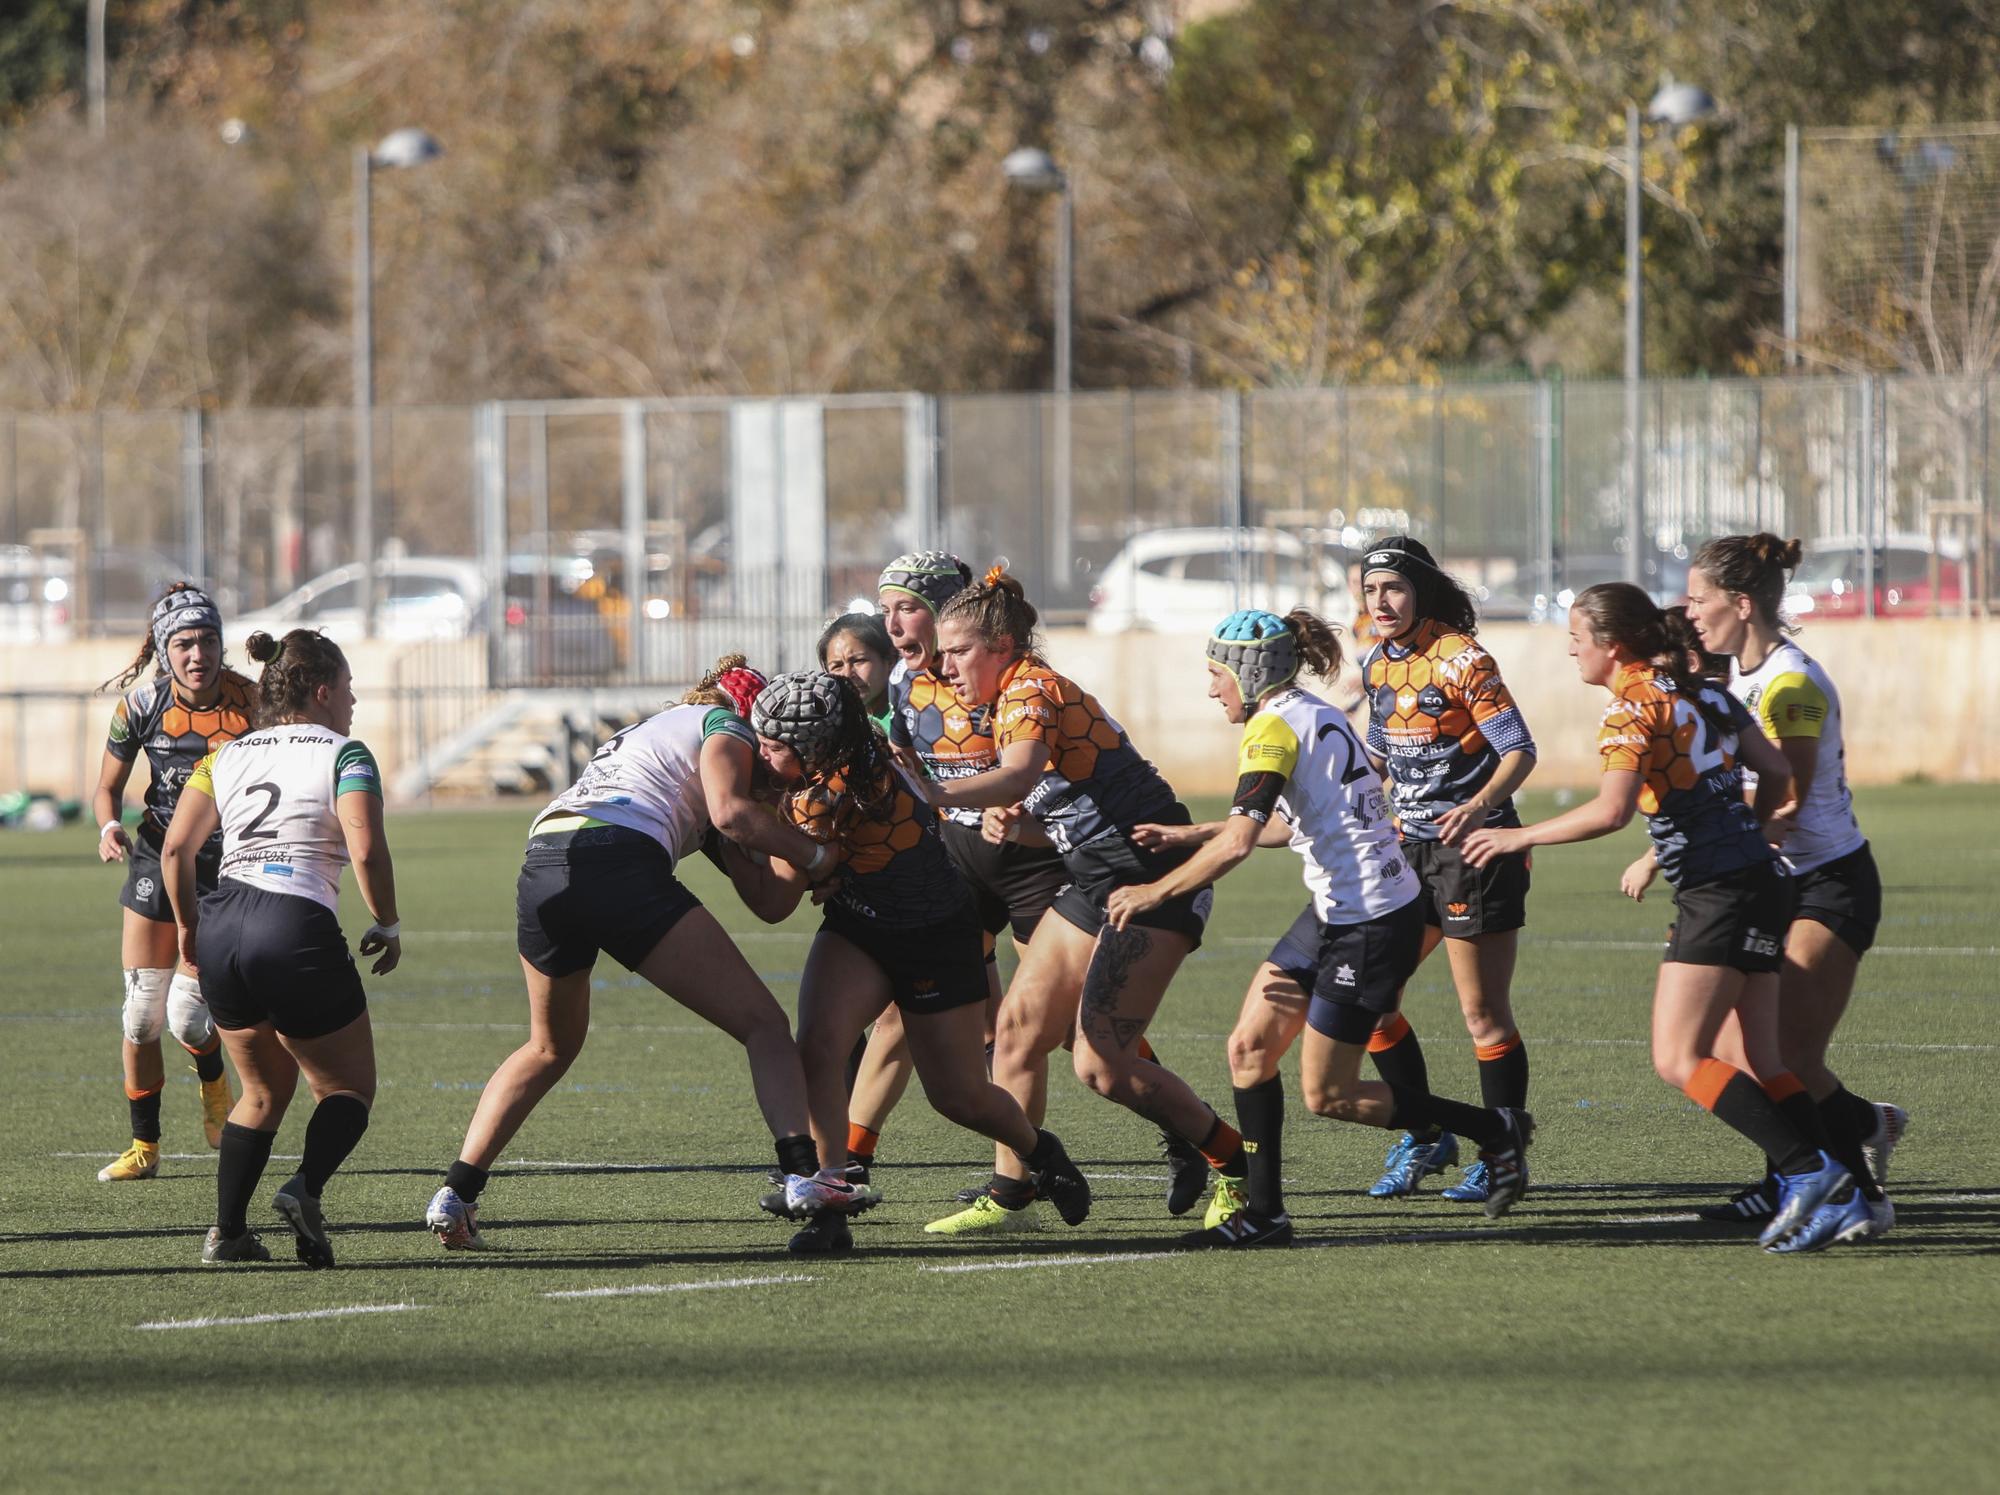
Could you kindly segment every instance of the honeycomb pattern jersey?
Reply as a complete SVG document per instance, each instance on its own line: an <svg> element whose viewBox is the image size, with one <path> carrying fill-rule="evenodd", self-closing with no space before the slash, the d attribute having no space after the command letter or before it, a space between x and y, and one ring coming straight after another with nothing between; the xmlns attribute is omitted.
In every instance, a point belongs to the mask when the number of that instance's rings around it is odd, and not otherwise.
<svg viewBox="0 0 2000 1495"><path fill-rule="evenodd" d="M1742 705L1719 688L1702 688L1701 700L1728 730L1722 730L1666 677L1642 662L1625 666L1612 681L1613 698L1604 713L1598 739L1603 771L1630 771L1642 775L1638 807L1645 814L1661 872L1677 888L1697 887L1775 858L1743 796L1743 780L1735 759L1741 732L1758 730Z"/></svg>
<svg viewBox="0 0 2000 1495"><path fill-rule="evenodd" d="M912 670L900 662L890 677L888 734L892 743L913 748L932 778L942 782L991 770L999 760L992 732L994 706L965 707L958 699L951 686L931 668ZM980 809L953 806L942 811L945 818L976 829L982 821Z"/></svg>
<svg viewBox="0 0 2000 1495"><path fill-rule="evenodd" d="M1506 753L1534 746L1492 657L1473 638L1432 620L1420 624L1406 644L1382 641L1368 655L1364 672L1371 713L1368 735L1371 751L1387 762L1394 806L1405 840L1436 840L1435 820L1480 792ZM1488 813L1486 826L1518 826L1519 820L1511 798Z"/></svg>
<svg viewBox="0 0 2000 1495"><path fill-rule="evenodd" d="M884 782L866 805L837 773L786 795L783 808L789 822L815 840L833 846L841 886L834 900L846 909L888 928L919 928L970 914L971 895L944 847L934 810L892 766L883 766Z"/></svg>
<svg viewBox="0 0 2000 1495"><path fill-rule="evenodd" d="M1024 658L1003 675L995 710L994 739L998 752L1015 742L1041 742L1050 756L1044 774L1023 800L1024 809L1037 820L1058 852L1068 852L1102 836L1161 818L1177 804L1173 789L1153 765L1136 751L1122 727L1076 684L1037 661Z"/></svg>
<svg viewBox="0 0 2000 1495"><path fill-rule="evenodd" d="M212 751L248 732L256 690L252 682L235 671L223 670L217 703L199 711L184 704L169 675L160 674L126 691L113 710L106 750L121 762L133 762L142 750L147 754L151 772L139 831L156 847L162 841L182 791L197 764Z"/></svg>

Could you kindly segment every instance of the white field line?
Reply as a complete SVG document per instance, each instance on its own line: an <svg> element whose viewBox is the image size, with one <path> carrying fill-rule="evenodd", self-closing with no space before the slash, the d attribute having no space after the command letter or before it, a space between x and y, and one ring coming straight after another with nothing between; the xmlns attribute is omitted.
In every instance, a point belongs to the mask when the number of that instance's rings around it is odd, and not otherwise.
<svg viewBox="0 0 2000 1495"><path fill-rule="evenodd" d="M246 1326L421 1310L425 1305L404 1302L386 1305L364 1305L298 1312L265 1314L237 1317L206 1317L188 1320L151 1321L135 1325L135 1329L151 1331Z"/></svg>
<svg viewBox="0 0 2000 1495"><path fill-rule="evenodd" d="M550 1291L542 1294L545 1298L563 1300L636 1296L712 1290L732 1289L818 1281L817 1277L801 1274L784 1274L775 1276L623 1286L612 1286L578 1290Z"/></svg>
<svg viewBox="0 0 2000 1495"><path fill-rule="evenodd" d="M1090 1256L1073 1256L971 1263L956 1265L919 1267L919 1272L937 1274L960 1274L999 1270L1011 1270L1138 1262L1166 1259L1188 1254L1176 1251L1119 1253Z"/></svg>
<svg viewBox="0 0 2000 1495"><path fill-rule="evenodd" d="M115 1158L123 1154L112 1152L82 1152L64 1151L47 1154L54 1159L92 1160L102 1158ZM162 1160L194 1161L203 1160L213 1161L219 1156L214 1150L196 1153L164 1153L160 1155ZM276 1161L302 1161L302 1155L281 1155L273 1153L270 1159Z"/></svg>

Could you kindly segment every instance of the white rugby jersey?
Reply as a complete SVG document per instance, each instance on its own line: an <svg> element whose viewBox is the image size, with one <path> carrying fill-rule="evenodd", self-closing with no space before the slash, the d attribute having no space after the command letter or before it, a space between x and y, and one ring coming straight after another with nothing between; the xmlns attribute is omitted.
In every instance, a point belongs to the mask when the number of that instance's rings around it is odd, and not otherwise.
<svg viewBox="0 0 2000 1495"><path fill-rule="evenodd" d="M536 818L536 826L552 816L578 815L651 836L667 850L676 863L698 849L710 825L699 773L699 754L705 738L719 732L750 744L753 754L757 745L754 733L732 708L703 705L676 705L614 736L599 748L575 784L548 804Z"/></svg>
<svg viewBox="0 0 2000 1495"><path fill-rule="evenodd" d="M1794 872L1806 872L1858 850L1866 841L1854 814L1845 772L1841 713L1837 691L1823 668L1794 643L1787 640L1775 647L1755 671L1746 674L1732 661L1730 690L1754 716L1767 737L1775 742L1801 737L1817 739L1816 767L1793 831L1781 849ZM1744 770L1745 786L1755 787L1755 774Z"/></svg>
<svg viewBox="0 0 2000 1495"><path fill-rule="evenodd" d="M1300 688L1289 688L1267 697L1245 725L1239 757L1239 774L1278 773L1287 776L1279 807L1294 824L1291 847L1304 858L1304 876L1317 916L1330 926L1360 923L1396 910L1417 897L1421 885L1404 857L1378 774L1343 711Z"/></svg>
<svg viewBox="0 0 2000 1495"><path fill-rule="evenodd" d="M340 874L350 859L334 803L341 794L359 791L381 796L380 772L366 745L313 723L296 723L256 730L226 744L199 762L186 788L212 796L221 818L223 847L220 876L264 889L306 897L338 912Z"/></svg>

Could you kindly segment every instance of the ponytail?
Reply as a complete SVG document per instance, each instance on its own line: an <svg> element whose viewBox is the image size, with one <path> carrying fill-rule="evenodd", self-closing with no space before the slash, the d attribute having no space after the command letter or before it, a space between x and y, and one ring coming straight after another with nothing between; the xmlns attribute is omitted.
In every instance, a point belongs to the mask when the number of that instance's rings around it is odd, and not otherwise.
<svg viewBox="0 0 2000 1495"><path fill-rule="evenodd" d="M1702 545L1691 565L1724 592L1751 598L1760 621L1766 626L1792 632L1794 627L1782 619L1781 611L1789 573L1796 569L1802 557L1802 543L1797 539L1784 540L1769 532L1721 537Z"/></svg>
<svg viewBox="0 0 2000 1495"><path fill-rule="evenodd" d="M1284 622L1293 635L1300 662L1304 668L1323 679L1330 680L1340 669L1344 655L1337 631L1330 623L1303 607L1296 607L1284 616Z"/></svg>

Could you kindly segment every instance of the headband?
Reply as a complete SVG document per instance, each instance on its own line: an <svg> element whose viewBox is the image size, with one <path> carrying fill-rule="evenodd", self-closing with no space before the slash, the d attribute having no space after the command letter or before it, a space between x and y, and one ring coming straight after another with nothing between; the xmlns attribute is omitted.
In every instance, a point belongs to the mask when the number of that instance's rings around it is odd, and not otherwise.
<svg viewBox="0 0 2000 1495"><path fill-rule="evenodd" d="M1440 576L1444 574L1426 547L1415 539L1400 536L1384 540L1366 552L1362 559L1363 575L1378 571L1388 571L1413 581L1420 581L1425 574Z"/></svg>
<svg viewBox="0 0 2000 1495"><path fill-rule="evenodd" d="M1244 609L1231 614L1219 625L1206 644L1206 659L1227 669L1237 681L1245 703L1254 707L1264 696L1295 679L1300 665L1296 634L1283 618L1261 609Z"/></svg>

